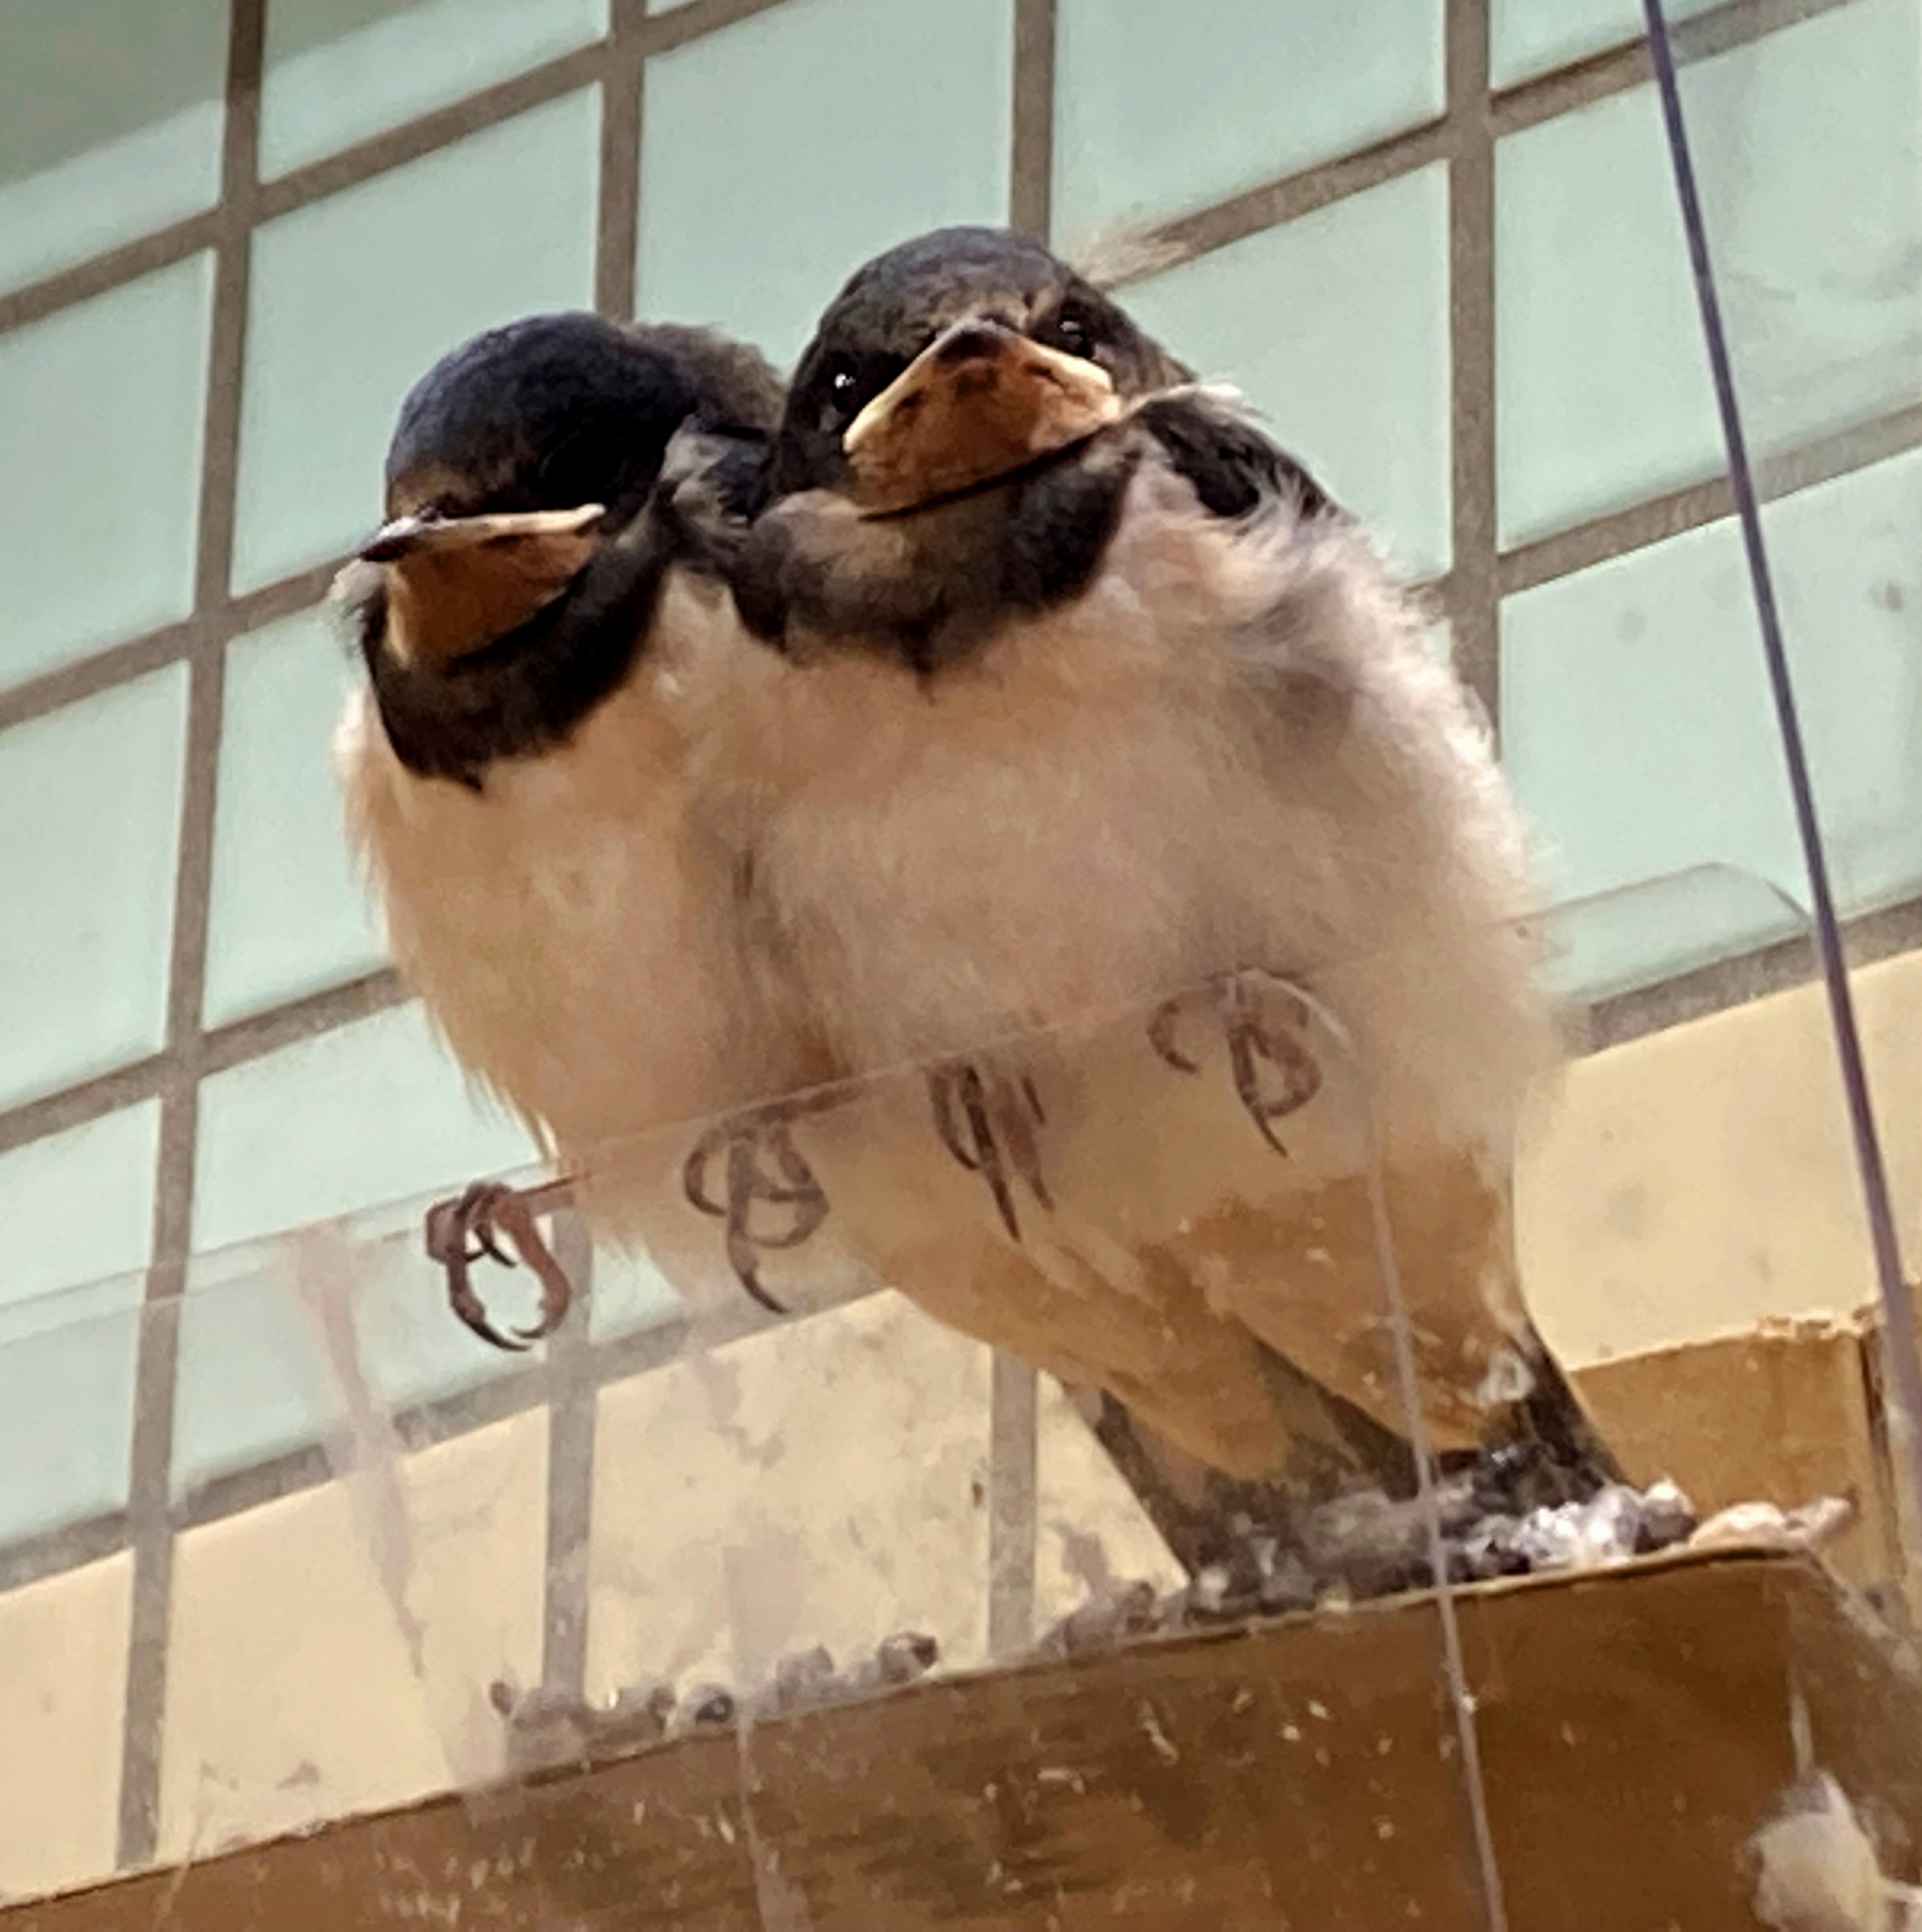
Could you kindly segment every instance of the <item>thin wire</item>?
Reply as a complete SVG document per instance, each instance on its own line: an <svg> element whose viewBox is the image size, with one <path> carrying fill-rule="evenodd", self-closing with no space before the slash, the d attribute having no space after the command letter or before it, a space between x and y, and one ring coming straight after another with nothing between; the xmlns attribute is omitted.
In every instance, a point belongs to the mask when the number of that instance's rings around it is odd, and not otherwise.
<svg viewBox="0 0 1922 1932"><path fill-rule="evenodd" d="M1373 1238L1417 1481L1442 1642L1442 1663L1461 1758L1488 1932L1508 1932L1509 1922L1480 1751L1477 1699L1469 1684L1436 1477L1436 1464L1420 1397L1420 1375L1414 1348L1414 1325L1405 1300L1391 1219L1371 1090L1360 1070L1352 1036L1333 1010L1302 987L1280 975L1261 974L1297 998L1342 1048L1346 1068L1356 1078L1356 1106Z"/></svg>
<svg viewBox="0 0 1922 1932"><path fill-rule="evenodd" d="M1810 889L1815 933L1876 1265L1883 1316L1883 1345L1896 1400L1896 1420L1913 1496L1922 1499L1922 1357L1918 1357L1913 1296L1903 1270L1886 1168L1882 1156L1797 704L1766 550L1757 494L1748 452L1663 0L1643 0L1648 39L1657 80L1735 498Z"/></svg>
<svg viewBox="0 0 1922 1932"><path fill-rule="evenodd" d="M1364 1150L1371 1215L1395 1348L1398 1382L1407 1417L1442 1640L1443 1664L1461 1756L1488 1932L1507 1932L1509 1922L1480 1752L1477 1703L1468 1681L1431 1446L1429 1440L1412 1342L1413 1324L1405 1300L1372 1109L1365 1091L1361 1104L1364 1124Z"/></svg>

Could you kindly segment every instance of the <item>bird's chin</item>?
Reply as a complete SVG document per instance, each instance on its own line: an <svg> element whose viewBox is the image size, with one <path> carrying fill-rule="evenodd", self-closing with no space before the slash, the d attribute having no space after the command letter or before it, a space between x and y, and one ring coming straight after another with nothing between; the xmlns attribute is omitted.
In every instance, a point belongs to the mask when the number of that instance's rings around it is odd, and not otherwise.
<svg viewBox="0 0 1922 1932"><path fill-rule="evenodd" d="M877 493L858 492L850 499L858 515L868 521L898 521L929 516L1021 484L1084 454L1105 430L1096 429L1047 451L1011 462L981 474L934 478Z"/></svg>

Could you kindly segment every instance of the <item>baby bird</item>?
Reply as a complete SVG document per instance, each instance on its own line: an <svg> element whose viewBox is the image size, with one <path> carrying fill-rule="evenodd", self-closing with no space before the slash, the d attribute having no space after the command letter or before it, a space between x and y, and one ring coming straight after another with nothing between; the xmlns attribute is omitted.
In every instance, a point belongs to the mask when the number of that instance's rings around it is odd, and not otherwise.
<svg viewBox="0 0 1922 1932"><path fill-rule="evenodd" d="M394 958L463 1066L517 1112L571 1178L577 1202L596 1233L631 1239L679 1202L670 1159L644 1130L805 1084L818 1072L802 1029L739 945L726 870L697 848L688 809L690 716L713 704L740 660L766 654L744 634L718 574L735 500L754 478L781 399L777 378L754 352L703 332L665 326L622 328L585 313L538 316L486 333L453 350L425 374L403 403L386 462L386 520L338 584L367 676L348 704L337 740L349 831L376 886ZM568 1284L532 1235L533 1200L480 1186L430 1226L463 1320L501 1346L520 1346L550 1330L566 1306ZM542 1271L541 1322L511 1338L490 1324L465 1272L500 1228Z"/></svg>
<svg viewBox="0 0 1922 1932"><path fill-rule="evenodd" d="M1411 1438L1559 1494L1588 1492L1615 1472L1524 1309L1514 1258L1510 1171L1524 1096L1558 1060L1519 918L1531 904L1524 839L1483 730L1367 535L1228 397L1207 389L1106 297L1038 244L994 230L953 229L895 248L859 271L827 310L799 367L767 458L765 500L729 570L743 620L779 652L748 668L694 752L695 810L713 847L733 853L743 948L789 980L836 1073L877 1078L869 1110L811 1123L806 1156L843 1233L889 1280L936 1316L1105 1396L1106 1435L1162 1492L1159 1520L1201 1555L1228 1503L1299 1477L1306 1438L1318 1465L1382 1468ZM1384 1273L1388 1233L1420 1382L1420 1423L1407 1412Z"/></svg>

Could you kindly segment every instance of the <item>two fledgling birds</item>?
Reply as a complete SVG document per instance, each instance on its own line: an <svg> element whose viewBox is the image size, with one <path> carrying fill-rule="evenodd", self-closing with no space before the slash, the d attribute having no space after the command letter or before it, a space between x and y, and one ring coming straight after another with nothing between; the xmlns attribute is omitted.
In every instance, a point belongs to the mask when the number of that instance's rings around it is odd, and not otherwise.
<svg viewBox="0 0 1922 1932"><path fill-rule="evenodd" d="M1108 298L1039 246L995 231L953 229L902 245L861 269L829 307L786 393L751 353L703 333L556 316L490 333L447 357L409 396L389 453L386 525L343 580L369 672L341 740L352 831L378 880L395 956L461 1060L540 1130L598 1228L656 1239L677 1212L756 1287L757 1253L821 1222L933 1314L1108 1397L1108 1438L1156 1472L1165 1528L1188 1511L1196 1558L1228 1501L1310 1475L1381 1466L1409 1435L1379 1258L1384 1202L1434 1448L1503 1455L1579 1491L1612 1472L1520 1304L1509 1208L1513 1142L1524 1091L1555 1053L1516 919L1528 904L1523 842L1482 730L1363 532L1228 398L1205 388ZM779 1097L910 1064L863 1115ZM695 1151L643 1129L719 1114L733 1124Z"/></svg>

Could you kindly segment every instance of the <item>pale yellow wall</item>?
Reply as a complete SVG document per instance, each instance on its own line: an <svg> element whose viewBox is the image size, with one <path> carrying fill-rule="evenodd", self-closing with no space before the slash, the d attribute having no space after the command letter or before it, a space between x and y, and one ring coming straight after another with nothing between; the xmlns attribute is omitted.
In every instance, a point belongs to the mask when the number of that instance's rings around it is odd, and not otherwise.
<svg viewBox="0 0 1922 1932"><path fill-rule="evenodd" d="M33 1894L74 1883L112 1864L132 1558L122 1556L0 1595L0 1898Z"/></svg>
<svg viewBox="0 0 1922 1932"><path fill-rule="evenodd" d="M953 1664L980 1662L985 1648L988 1363L985 1352L885 1295L612 1387L601 1398L591 1564L589 1689L598 1696L657 1675L756 1678L781 1651L823 1641L845 1656L904 1626L934 1630ZM178 1546L163 1793L162 1852L173 1858L485 1775L501 1762L499 1728L484 1699L492 1676L530 1683L538 1674L546 1422L535 1413L407 1460L399 1473L402 1602L421 1634L421 1669L368 1550L382 1505L379 1487L330 1486L191 1533ZM1552 1340L1576 1362L1788 1314L1855 1307L1873 1292L1820 992L1812 987L1654 1036L1581 1062L1522 1166L1519 1198L1529 1294ZM111 1862L128 1565L124 1558L0 1597L0 1888L35 1891L103 1872ZM1045 1387L1039 1520L1039 1616L1049 1620L1080 1600L1090 1564L1171 1581L1169 1563L1073 1412ZM1856 979L1907 1238L1922 1240L1922 958L1866 969Z"/></svg>
<svg viewBox="0 0 1922 1932"><path fill-rule="evenodd" d="M1543 1133L1524 1156L1518 1186L1523 1271L1530 1298L1551 1340L1576 1363L1749 1325L1762 1316L1851 1311L1873 1300L1876 1285L1822 992L1812 985L1644 1038L1578 1063ZM1922 956L1909 954L1852 975L1909 1273L1922 1265Z"/></svg>
<svg viewBox="0 0 1922 1932"><path fill-rule="evenodd" d="M544 1544L545 1418L532 1412L407 1459L400 1472L401 1504L410 1546L400 1552L407 1628L368 1551L383 1530L379 1496L340 1483L295 1496L183 1537L177 1546L161 1800L160 1856L172 1859L346 1813L400 1802L491 1768L487 1745L498 1733L484 1706L487 1682L504 1670L525 1681L538 1672Z"/></svg>

